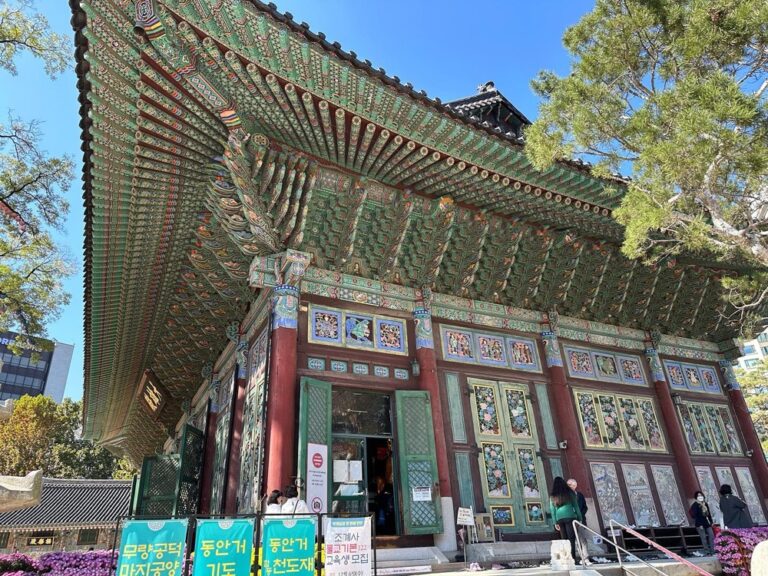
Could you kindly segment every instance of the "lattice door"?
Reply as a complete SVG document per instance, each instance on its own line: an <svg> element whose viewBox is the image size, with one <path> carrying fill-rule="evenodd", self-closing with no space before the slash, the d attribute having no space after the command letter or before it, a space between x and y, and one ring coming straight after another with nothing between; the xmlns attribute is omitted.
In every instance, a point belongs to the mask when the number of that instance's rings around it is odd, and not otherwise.
<svg viewBox="0 0 768 576"><path fill-rule="evenodd" d="M180 467L180 458L178 454L145 457L142 467L137 515L171 516L175 513L177 480Z"/></svg>
<svg viewBox="0 0 768 576"><path fill-rule="evenodd" d="M298 475L302 480L306 480L307 470L307 443L326 445L327 449L326 454L326 462L330 464L331 424L332 392L332 383L304 377L301 382L300 414L298 452ZM330 502L330 490L331 484L329 481L327 501Z"/></svg>
<svg viewBox="0 0 768 576"><path fill-rule="evenodd" d="M442 523L439 487L429 392L423 391L396 391L398 445L401 480L403 495L404 526L406 534L430 534L442 532Z"/></svg>
<svg viewBox="0 0 768 576"><path fill-rule="evenodd" d="M186 425L182 434L180 450L181 460L179 470L176 512L179 515L193 514L197 512L201 477L204 443L204 432L190 425Z"/></svg>

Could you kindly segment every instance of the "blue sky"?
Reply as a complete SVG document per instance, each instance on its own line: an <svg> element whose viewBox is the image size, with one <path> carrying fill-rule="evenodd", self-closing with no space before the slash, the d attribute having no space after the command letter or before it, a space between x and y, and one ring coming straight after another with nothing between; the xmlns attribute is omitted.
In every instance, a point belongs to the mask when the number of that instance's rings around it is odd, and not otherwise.
<svg viewBox="0 0 768 576"><path fill-rule="evenodd" d="M563 31L591 9L593 2L585 0L550 0L542 2L527 2L520 0L475 1L447 0L274 0L280 10L291 12L297 22L308 22L313 31L325 33L329 41L338 41L345 50L357 52L358 58L368 60L416 88L445 101L473 94L478 85L490 80L530 119L535 119L538 102L528 84L540 69L549 69L564 74L568 69L568 58L561 42ZM19 74L15 78L0 70L0 115L11 109L22 118L42 120L43 146L50 154L69 154L76 162L76 179L67 194L71 207L64 234L58 238L79 262L78 273L65 283L73 300L59 320L48 327L49 336L76 346L65 395L78 400L83 394L83 292L82 267L83 221L79 116L75 75L73 70L52 81L45 76L41 65L26 57L18 62ZM64 0L37 0L36 8L45 13L55 30L72 36L68 3Z"/></svg>

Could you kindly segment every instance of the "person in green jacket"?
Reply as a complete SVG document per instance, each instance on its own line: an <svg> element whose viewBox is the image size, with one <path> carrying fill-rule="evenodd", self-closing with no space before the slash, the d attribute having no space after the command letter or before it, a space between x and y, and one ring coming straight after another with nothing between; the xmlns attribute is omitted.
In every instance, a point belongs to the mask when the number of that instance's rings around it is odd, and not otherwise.
<svg viewBox="0 0 768 576"><path fill-rule="evenodd" d="M577 520L583 523L583 518L580 510L575 492L570 488L562 477L556 477L553 482L552 489L550 493L550 510L555 527L562 539L568 539L571 545L572 557L578 561L576 550L576 534L572 521Z"/></svg>

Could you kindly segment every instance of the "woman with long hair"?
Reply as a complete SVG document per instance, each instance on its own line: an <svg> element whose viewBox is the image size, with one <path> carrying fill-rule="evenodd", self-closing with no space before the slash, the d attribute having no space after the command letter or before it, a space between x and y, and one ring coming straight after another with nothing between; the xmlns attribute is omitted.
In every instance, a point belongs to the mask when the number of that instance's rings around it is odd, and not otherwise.
<svg viewBox="0 0 768 576"><path fill-rule="evenodd" d="M562 539L566 539L570 540L572 556L575 560L577 559L576 548L576 535L573 523L574 519L583 522L583 520L575 492L570 488L562 477L556 477L553 482L552 489L550 493L550 509L555 528L560 534Z"/></svg>
<svg viewBox="0 0 768 576"><path fill-rule="evenodd" d="M267 514L277 514L281 513L282 505L285 499L282 492L276 489L272 491L269 495L267 500L267 504L265 512Z"/></svg>
<svg viewBox="0 0 768 576"><path fill-rule="evenodd" d="M694 521L694 524L700 536L705 552L711 555L715 554L714 547L713 519L704 494L700 491L694 492L694 501L689 510L690 515Z"/></svg>

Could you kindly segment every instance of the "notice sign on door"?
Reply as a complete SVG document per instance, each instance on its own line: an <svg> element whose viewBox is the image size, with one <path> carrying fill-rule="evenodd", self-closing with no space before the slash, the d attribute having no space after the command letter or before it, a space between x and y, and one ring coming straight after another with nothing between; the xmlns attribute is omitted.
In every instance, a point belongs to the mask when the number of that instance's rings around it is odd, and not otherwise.
<svg viewBox="0 0 768 576"><path fill-rule="evenodd" d="M413 502L428 502L432 501L432 491L431 486L423 486L421 487L412 487Z"/></svg>
<svg viewBox="0 0 768 576"><path fill-rule="evenodd" d="M308 443L307 466L307 503L312 513L326 513L328 509L327 505L328 477L327 445Z"/></svg>

